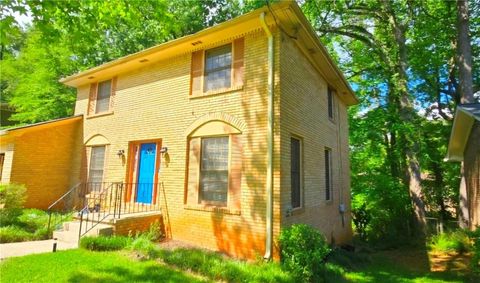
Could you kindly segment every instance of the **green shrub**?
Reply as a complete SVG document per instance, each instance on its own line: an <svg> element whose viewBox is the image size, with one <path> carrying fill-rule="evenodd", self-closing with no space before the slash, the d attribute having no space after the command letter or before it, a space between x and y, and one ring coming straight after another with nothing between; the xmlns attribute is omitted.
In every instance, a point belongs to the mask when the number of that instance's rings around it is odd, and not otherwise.
<svg viewBox="0 0 480 283"><path fill-rule="evenodd" d="M281 251L281 263L296 276L298 280L309 281L318 281L321 275L325 258L329 253L331 251L324 238L319 231L305 224L295 224L288 228L281 231L279 240Z"/></svg>
<svg viewBox="0 0 480 283"><path fill-rule="evenodd" d="M18 242L34 240L35 236L31 233L17 226L12 225L8 226L0 227L0 243L5 243Z"/></svg>
<svg viewBox="0 0 480 283"><path fill-rule="evenodd" d="M164 234L163 232L159 221L156 221L150 225L149 230L141 234L143 235L149 240L153 242L155 242L159 241L164 238Z"/></svg>
<svg viewBox="0 0 480 283"><path fill-rule="evenodd" d="M131 239L127 237L121 236L102 236L94 237L89 236L81 238L80 243L80 247L88 250L97 251L107 251L120 250L126 247L130 243Z"/></svg>
<svg viewBox="0 0 480 283"><path fill-rule="evenodd" d="M134 241L130 244L130 248L135 251L139 253L148 259L152 259L157 258L160 252L160 251L156 246L148 237L144 236L140 236L133 240Z"/></svg>
<svg viewBox="0 0 480 283"><path fill-rule="evenodd" d="M0 184L0 226L7 226L16 222L17 221L17 217L21 214L21 210L25 201L25 195L26 189L24 185L16 184Z"/></svg>
<svg viewBox="0 0 480 283"><path fill-rule="evenodd" d="M367 228L370 222L371 216L370 217L370 212L367 208L366 202L360 206L360 207L356 209L352 209L352 220L354 224L356 232L357 232L359 236L362 240L366 240L367 236Z"/></svg>
<svg viewBox="0 0 480 283"><path fill-rule="evenodd" d="M166 264L171 265L184 270L190 270L200 274L214 281L231 282L273 282L277 283L290 282L294 281L291 274L282 269L280 265L274 262L264 262L248 263L244 261L230 259L218 253L199 249L178 248L172 251L166 250L160 250L159 255Z"/></svg>
<svg viewBox="0 0 480 283"><path fill-rule="evenodd" d="M48 223L48 215L45 211L37 209L23 209L21 213L22 214L18 216L17 221L17 225L23 226L25 229L33 232L39 229L46 228L46 227Z"/></svg>
<svg viewBox="0 0 480 283"><path fill-rule="evenodd" d="M38 229L34 232L33 232L35 240L42 240L51 239L53 235L53 229L48 229L47 227L43 227Z"/></svg>
<svg viewBox="0 0 480 283"><path fill-rule="evenodd" d="M474 231L472 231L468 234L470 238L473 243L472 247L472 251L471 268L474 273L479 274L480 274L480 227L479 227Z"/></svg>
<svg viewBox="0 0 480 283"><path fill-rule="evenodd" d="M430 241L429 248L435 251L448 252L454 251L460 253L466 252L471 249L471 245L470 240L465 230L456 230L458 231L444 233L433 236Z"/></svg>

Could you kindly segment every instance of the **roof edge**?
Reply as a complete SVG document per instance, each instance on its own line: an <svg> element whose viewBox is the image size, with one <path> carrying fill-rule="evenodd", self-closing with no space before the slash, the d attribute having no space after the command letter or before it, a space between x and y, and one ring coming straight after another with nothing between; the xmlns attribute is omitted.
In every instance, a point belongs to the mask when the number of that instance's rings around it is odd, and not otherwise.
<svg viewBox="0 0 480 283"><path fill-rule="evenodd" d="M0 135L2 134L6 134L10 132L12 132L20 130L24 130L30 128L51 124L59 122L64 122L69 120L73 121L82 119L83 115L81 113L80 115L76 115L68 117L61 118L45 121L40 122L11 128L5 129L1 131L0 130Z"/></svg>

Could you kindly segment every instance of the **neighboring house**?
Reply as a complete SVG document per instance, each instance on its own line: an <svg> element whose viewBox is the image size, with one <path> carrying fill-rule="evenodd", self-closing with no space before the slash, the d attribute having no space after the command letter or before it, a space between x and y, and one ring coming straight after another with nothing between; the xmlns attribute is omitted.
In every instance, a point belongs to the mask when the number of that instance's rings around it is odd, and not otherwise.
<svg viewBox="0 0 480 283"><path fill-rule="evenodd" d="M68 118L59 119L0 131L0 183L15 183L24 184L27 190L25 207L45 209L52 203L65 193L66 189L79 182L79 166L83 145L81 140L82 120L81 115Z"/></svg>
<svg viewBox="0 0 480 283"><path fill-rule="evenodd" d="M465 195L467 207L468 211L464 212L466 220L468 220L468 225L470 229L480 226L480 103L467 104L459 105L456 110L452 129L448 148L447 157L448 161L464 161L464 175L466 192L459 195Z"/></svg>
<svg viewBox="0 0 480 283"><path fill-rule="evenodd" d="M279 256L275 240L282 228L295 223L306 223L318 228L332 243L345 243L351 240L349 155L347 107L358 103L355 95L295 2L285 1L265 7L200 32L171 41L62 79L63 84L77 88L75 115L83 115L84 160L80 174L92 194L109 195L112 189L119 198L109 199L110 204L120 202L121 207L160 207L167 236L243 258Z"/></svg>

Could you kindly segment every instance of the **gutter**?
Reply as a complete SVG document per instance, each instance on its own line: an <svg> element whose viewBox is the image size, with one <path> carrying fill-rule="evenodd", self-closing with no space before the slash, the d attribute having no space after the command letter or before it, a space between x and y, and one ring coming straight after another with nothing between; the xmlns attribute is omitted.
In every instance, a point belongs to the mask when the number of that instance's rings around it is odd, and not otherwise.
<svg viewBox="0 0 480 283"><path fill-rule="evenodd" d="M268 39L268 87L267 91L268 99L268 117L267 140L267 170L266 191L267 195L266 204L266 233L265 252L264 259L270 259L272 256L272 244L273 233L272 229L273 223L272 212L273 204L273 139L274 117L273 113L274 111L273 103L274 87L273 81L274 69L274 55L273 36L265 21L265 12L262 12L260 16L260 20L262 27L267 35Z"/></svg>

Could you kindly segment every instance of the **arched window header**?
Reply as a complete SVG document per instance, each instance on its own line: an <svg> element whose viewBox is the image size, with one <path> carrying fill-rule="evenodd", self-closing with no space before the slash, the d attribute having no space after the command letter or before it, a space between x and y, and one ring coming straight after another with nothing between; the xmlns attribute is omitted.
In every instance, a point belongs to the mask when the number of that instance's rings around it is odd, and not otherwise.
<svg viewBox="0 0 480 283"><path fill-rule="evenodd" d="M222 121L211 121L202 125L193 131L189 136L190 137L214 136L219 135L235 134L239 134L242 132L241 131L233 126Z"/></svg>
<svg viewBox="0 0 480 283"><path fill-rule="evenodd" d="M240 120L234 117L224 113L209 113L199 118L189 126L185 132L186 137L212 136L216 135L235 134L241 134L245 128L245 124Z"/></svg>
<svg viewBox="0 0 480 283"><path fill-rule="evenodd" d="M93 146L106 145L110 144L110 143L107 138L106 139L103 135L97 134L89 138L85 144L87 146Z"/></svg>

